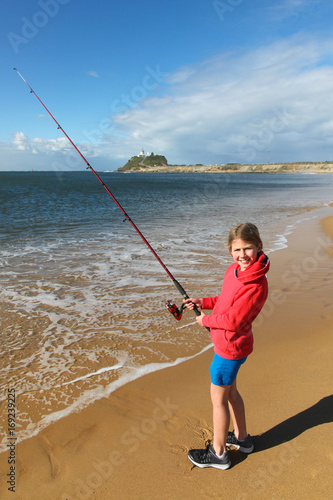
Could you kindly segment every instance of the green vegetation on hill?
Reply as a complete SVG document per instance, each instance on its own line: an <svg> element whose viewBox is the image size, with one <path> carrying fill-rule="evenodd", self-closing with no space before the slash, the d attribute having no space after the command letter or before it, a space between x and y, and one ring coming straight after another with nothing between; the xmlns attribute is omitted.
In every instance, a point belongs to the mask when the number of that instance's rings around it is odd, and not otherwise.
<svg viewBox="0 0 333 500"><path fill-rule="evenodd" d="M163 166L167 165L167 159L162 155L152 155L144 157L135 156L130 159L124 166L117 170L121 172L128 171L133 171L140 170L145 167Z"/></svg>
<svg viewBox="0 0 333 500"><path fill-rule="evenodd" d="M195 172L218 173L333 173L333 161L311 162L285 163L257 164L245 164L235 163L208 165L197 164L193 165L168 165L167 160L163 155L150 155L145 157L141 156L134 156L123 167L118 169L119 172L158 172L162 173L169 172L186 172L191 173Z"/></svg>

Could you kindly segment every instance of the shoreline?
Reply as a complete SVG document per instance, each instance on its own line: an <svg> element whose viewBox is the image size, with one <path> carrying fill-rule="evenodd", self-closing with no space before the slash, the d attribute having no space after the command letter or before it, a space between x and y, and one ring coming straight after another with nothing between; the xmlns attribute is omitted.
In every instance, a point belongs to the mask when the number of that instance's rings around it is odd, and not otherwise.
<svg viewBox="0 0 333 500"><path fill-rule="evenodd" d="M233 466L230 472L192 469L186 451L191 447L202 447L205 439L211 437L211 407L209 397L209 369L211 350L182 363L150 373L119 388L107 398L96 401L79 413L74 413L52 424L37 435L17 445L17 485L16 498L24 500L49 497L62 499L91 498L98 500L113 498L181 498L200 492L201 498L220 498L233 487L232 499L253 498L260 491L270 498L278 487L281 495L303 498L310 481L310 495L319 494L321 498L329 498L330 476L328 467L331 459L327 444L322 445L314 465L311 461L312 440L321 441L328 434L324 426L319 427L317 413L325 424L325 414L332 404L328 390L332 374L330 370L332 309L330 286L332 247L321 228L333 238L333 217L329 207L319 210L326 215L301 222L288 238L288 247L271 253L272 268L269 274L270 297L255 328L255 351L240 374L239 382L248 412L249 431L256 437L257 452L246 458L236 451L231 451ZM0 457L0 469L4 475L8 471L7 456L4 452ZM217 482L218 490L217 496L205 485L212 479ZM324 469L328 477L319 484L314 478L321 476ZM312 329L316 330L316 344L312 343ZM311 311L311 317L303 317L307 310ZM295 378L290 386L290 370ZM305 431L298 432L294 422Z"/></svg>
<svg viewBox="0 0 333 500"><path fill-rule="evenodd" d="M172 354L172 359L168 361L152 361L142 365L124 366L127 364L122 362L99 369L93 368L89 371L78 377L54 386L52 389L61 391L61 387L66 386L89 379L93 381L101 374L106 372L110 373L124 367L125 371L112 378L103 387L99 387L96 392L88 389L81 397L74 399L72 403L69 402L66 406L59 410L53 406L51 412L38 417L34 415L33 407L30 405L29 413L33 419L30 424L16 434L17 438L17 444L34 437L49 426L66 417L73 413L81 411L91 404L100 399L109 397L112 393L127 384L132 382L145 375L167 368L171 368L180 363L187 361L200 355L212 346L210 340L204 344L200 343L201 348L193 353L188 353L188 346L180 344ZM278 237L274 244L269 247L268 255L282 249L287 248L287 238L299 222L299 217L307 213L316 213L317 208L311 207L308 211L300 212L293 217L293 224L285 227L283 232L278 232ZM190 314L190 317L183 318L183 323L174 322L174 334L179 335L179 330L193 330L194 335L197 336L196 328L200 328L196 325L195 319ZM28 390L24 392L17 392L17 406L22 410L26 400L25 394L30 395L34 393L38 400L43 397L43 393L47 398L47 390L44 386L44 388ZM0 454L6 452L6 435L4 435L0 447ZM193 287L200 288L200 283L196 283ZM220 285L219 279L216 284L218 288ZM223 273L218 272L222 277ZM90 369L87 364L86 369ZM5 316L5 310L2 315Z"/></svg>
<svg viewBox="0 0 333 500"><path fill-rule="evenodd" d="M294 174L301 173L313 174L322 173L333 173L333 162L299 162L297 163L256 164L226 164L204 165L199 164L195 165L164 165L146 166L130 168L121 167L116 170L117 173L184 173L224 173L228 174L239 173L275 173L273 174L286 173Z"/></svg>

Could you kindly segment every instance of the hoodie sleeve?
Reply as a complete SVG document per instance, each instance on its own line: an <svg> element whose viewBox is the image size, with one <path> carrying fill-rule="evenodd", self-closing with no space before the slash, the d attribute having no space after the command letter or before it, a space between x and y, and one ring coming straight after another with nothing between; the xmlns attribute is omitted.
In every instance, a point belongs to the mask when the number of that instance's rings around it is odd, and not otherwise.
<svg viewBox="0 0 333 500"><path fill-rule="evenodd" d="M201 298L202 302L202 309L211 310L213 309L219 297L220 296L216 296L214 297L205 297Z"/></svg>
<svg viewBox="0 0 333 500"><path fill-rule="evenodd" d="M248 325L250 326L260 311L264 304L267 297L267 292L262 285L251 283L239 292L236 296L233 304L226 313L214 315L214 314L205 316L202 322L205 327L220 329L231 331L239 331Z"/></svg>

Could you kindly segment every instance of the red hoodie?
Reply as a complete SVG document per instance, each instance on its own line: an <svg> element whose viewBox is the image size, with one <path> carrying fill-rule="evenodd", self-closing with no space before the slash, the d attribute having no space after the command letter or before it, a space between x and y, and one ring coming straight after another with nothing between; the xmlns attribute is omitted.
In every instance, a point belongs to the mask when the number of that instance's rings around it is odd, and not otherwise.
<svg viewBox="0 0 333 500"><path fill-rule="evenodd" d="M240 359L250 354L253 349L252 323L259 313L267 299L268 289L266 274L269 269L269 258L261 251L256 261L241 273L239 264L235 263L231 264L225 274L220 296L202 298L202 309L213 309L212 314L204 317L202 322L204 326L210 329L215 352L220 356L229 359Z"/></svg>

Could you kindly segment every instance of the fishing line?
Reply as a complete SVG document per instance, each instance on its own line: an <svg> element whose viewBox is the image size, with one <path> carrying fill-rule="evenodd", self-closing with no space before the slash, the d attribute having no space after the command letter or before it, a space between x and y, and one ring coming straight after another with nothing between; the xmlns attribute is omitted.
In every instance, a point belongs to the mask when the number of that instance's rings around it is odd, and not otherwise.
<svg viewBox="0 0 333 500"><path fill-rule="evenodd" d="M65 136L86 164L87 165L86 169L91 171L102 185L112 199L125 216L125 217L131 224L135 230L139 235L170 278L177 289L185 300L189 298L187 293L180 283L176 280L172 274L153 248L141 232L112 193L81 152L71 139L52 114L35 92L17 69L18 68L13 68L29 88L31 93L35 95L35 96L56 124L58 128ZM176 319L180 320L184 308L184 304L179 309L172 301L167 301L167 308ZM194 311L197 316L200 316L200 311L195 307Z"/></svg>

